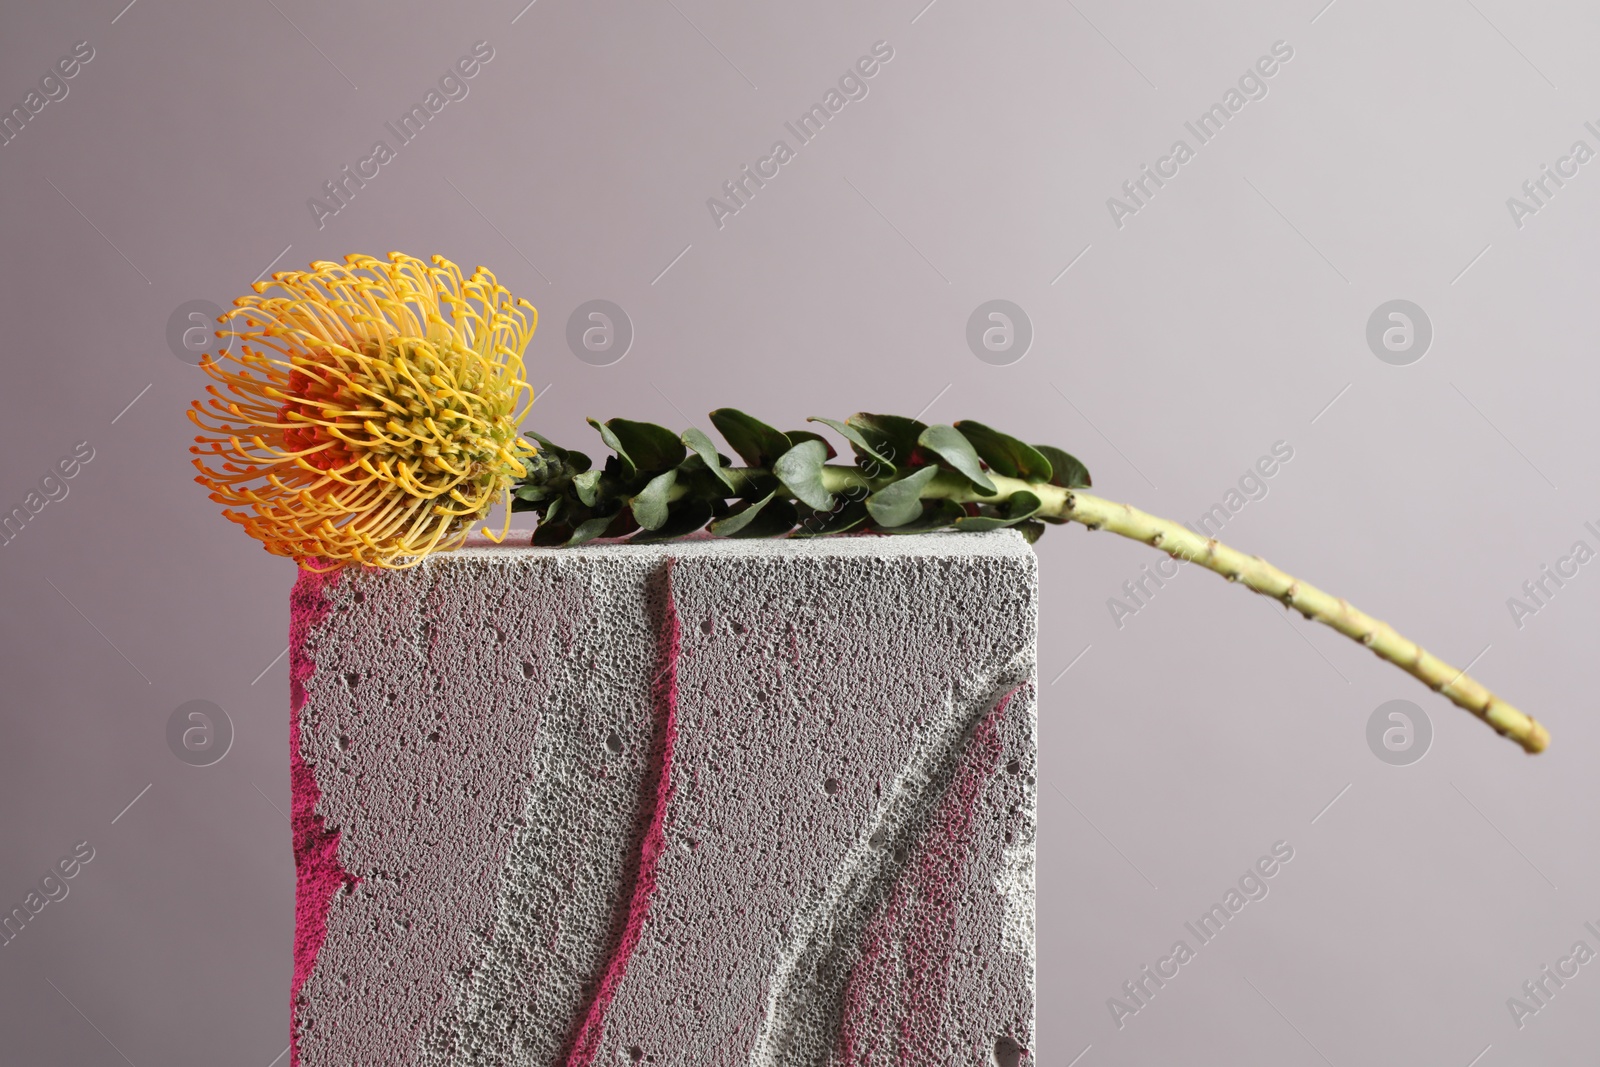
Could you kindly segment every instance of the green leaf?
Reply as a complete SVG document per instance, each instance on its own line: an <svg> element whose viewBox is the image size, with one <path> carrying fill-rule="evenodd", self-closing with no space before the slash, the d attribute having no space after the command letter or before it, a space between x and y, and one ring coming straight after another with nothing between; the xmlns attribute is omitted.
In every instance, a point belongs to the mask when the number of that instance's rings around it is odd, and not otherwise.
<svg viewBox="0 0 1600 1067"><path fill-rule="evenodd" d="M741 530L728 536L743 539L775 538L789 533L798 521L796 507L789 499L778 497L760 511L759 515Z"/></svg>
<svg viewBox="0 0 1600 1067"><path fill-rule="evenodd" d="M820 417L810 417L807 421L821 423L830 427L847 439L852 445L858 459L865 457L887 468L889 473L895 473L895 464L887 457L876 450L866 436L855 427L847 423Z"/></svg>
<svg viewBox="0 0 1600 1067"><path fill-rule="evenodd" d="M943 497L925 501L923 513L916 519L908 523L883 531L893 535L925 532L949 526L966 513L961 505Z"/></svg>
<svg viewBox="0 0 1600 1067"><path fill-rule="evenodd" d="M547 452L559 458L566 458L567 450L549 440L536 432L526 430L522 435L532 440L539 446L539 451Z"/></svg>
<svg viewBox="0 0 1600 1067"><path fill-rule="evenodd" d="M588 519L581 523L564 543L568 547L582 544L601 536L617 517L613 516L601 516Z"/></svg>
<svg viewBox="0 0 1600 1067"><path fill-rule="evenodd" d="M927 427L919 421L898 416L866 413L855 413L845 420L872 444L873 449L882 454L900 470L910 469L919 436Z"/></svg>
<svg viewBox="0 0 1600 1067"><path fill-rule="evenodd" d="M736 409L720 408L710 413L711 421L733 449L751 467L770 467L774 461L791 447L791 443L786 436L772 427Z"/></svg>
<svg viewBox="0 0 1600 1067"><path fill-rule="evenodd" d="M1047 455L1015 438L973 420L963 420L954 424L966 437L982 460L995 472L1005 477L1017 478L1032 482L1050 482L1053 464Z"/></svg>
<svg viewBox="0 0 1600 1067"><path fill-rule="evenodd" d="M776 498L776 490L758 501L746 503L741 507L737 507L726 516L712 521L709 527L710 532L717 536L732 536L742 530L759 515L764 507Z"/></svg>
<svg viewBox="0 0 1600 1067"><path fill-rule="evenodd" d="M1070 454L1052 446L1040 445L1034 447L1049 460L1053 471L1051 483L1064 488L1087 488L1092 486L1089 473L1085 465Z"/></svg>
<svg viewBox="0 0 1600 1067"><path fill-rule="evenodd" d="M713 511L709 502L695 499L684 499L671 506L667 521L658 529L653 531L642 529L630 539L630 543L652 543L671 540L700 529L711 517Z"/></svg>
<svg viewBox="0 0 1600 1067"><path fill-rule="evenodd" d="M657 424L615 418L607 420L606 425L639 471L659 472L674 467L684 459L686 452L683 441L670 430Z"/></svg>
<svg viewBox="0 0 1600 1067"><path fill-rule="evenodd" d="M1043 507L1040 499L1031 492L1019 491L1010 495L1003 508L995 509L1001 514L993 515L963 516L953 521L956 528L965 531L984 531L1012 526L1032 518Z"/></svg>
<svg viewBox="0 0 1600 1067"><path fill-rule="evenodd" d="M727 488L731 494L738 491L736 484L726 470L714 444L704 432L696 428L690 428L681 435L681 440Z"/></svg>
<svg viewBox="0 0 1600 1067"><path fill-rule="evenodd" d="M798 537L813 537L843 533L866 524L871 519L862 501L851 501L842 508L831 511L814 511L806 509L808 513L798 517L799 527L791 536Z"/></svg>
<svg viewBox="0 0 1600 1067"><path fill-rule="evenodd" d="M920 494L939 472L939 467L927 466L906 477L889 484L866 498L865 505L875 524L887 528L902 526L915 520L922 514L923 508Z"/></svg>
<svg viewBox="0 0 1600 1067"><path fill-rule="evenodd" d="M1036 543L1046 530L1043 523L1031 521L1020 523L1016 528L1030 544Z"/></svg>
<svg viewBox="0 0 1600 1067"><path fill-rule="evenodd" d="M740 480L731 477L731 469L725 461L719 468L721 472L730 474L730 479L725 479L709 470L699 454L691 454L675 469L678 475L676 495L680 499L691 497L711 502L719 515L727 512L726 498L753 499L764 494L755 490L754 479L747 476ZM777 479L767 476L762 491L770 491L778 486ZM731 491L728 483L731 479L741 488Z"/></svg>
<svg viewBox="0 0 1600 1067"><path fill-rule="evenodd" d="M601 495L600 481L603 475L603 470L590 470L576 476L573 480L573 486L579 498L583 504L592 507L598 503Z"/></svg>
<svg viewBox="0 0 1600 1067"><path fill-rule="evenodd" d="M613 459L621 477L630 479L637 471L637 466L628 455L621 441L611 429L592 417L588 417L586 421L599 433L605 445L613 451L614 455Z"/></svg>
<svg viewBox="0 0 1600 1067"><path fill-rule="evenodd" d="M722 518L713 521L709 528L712 534L725 537L754 538L774 537L786 532L795 525L796 517L794 506L786 499L779 497L775 491L758 501L746 504Z"/></svg>
<svg viewBox="0 0 1600 1067"><path fill-rule="evenodd" d="M796 445L804 441L815 441L821 443L824 447L827 459L832 459L836 457L837 453L831 442L821 435L808 430L785 431L785 436L789 439L792 445Z"/></svg>
<svg viewBox="0 0 1600 1067"><path fill-rule="evenodd" d="M587 454L574 450L566 450L562 458L563 462L571 472L576 473L584 472L590 469L592 465L592 460Z"/></svg>
<svg viewBox="0 0 1600 1067"><path fill-rule="evenodd" d="M754 475L746 473L744 485L739 495L740 499L747 501L757 500L768 493L781 489L781 482L768 471L762 470L760 474Z"/></svg>
<svg viewBox="0 0 1600 1067"><path fill-rule="evenodd" d="M797 499L816 509L827 510L834 506L834 497L823 485L822 472L827 456L825 444L820 439L801 442L785 452L772 466L773 472Z"/></svg>
<svg viewBox="0 0 1600 1067"><path fill-rule="evenodd" d="M935 425L929 427L919 435L918 444L925 449L935 453L968 479L979 490L990 495L998 494L998 490L982 469L979 457L973 446L961 432L952 426Z"/></svg>
<svg viewBox="0 0 1600 1067"><path fill-rule="evenodd" d="M532 541L532 545L540 547L556 547L564 545L568 542L573 533L572 528L564 524L541 521L536 529Z"/></svg>
<svg viewBox="0 0 1600 1067"><path fill-rule="evenodd" d="M669 495L676 481L677 470L669 470L651 479L642 491L632 498L631 505L635 518L643 529L654 531L664 526L669 516Z"/></svg>
<svg viewBox="0 0 1600 1067"><path fill-rule="evenodd" d="M638 532L641 528L634 518L631 507L621 507L613 514L603 536L610 538L621 538Z"/></svg>

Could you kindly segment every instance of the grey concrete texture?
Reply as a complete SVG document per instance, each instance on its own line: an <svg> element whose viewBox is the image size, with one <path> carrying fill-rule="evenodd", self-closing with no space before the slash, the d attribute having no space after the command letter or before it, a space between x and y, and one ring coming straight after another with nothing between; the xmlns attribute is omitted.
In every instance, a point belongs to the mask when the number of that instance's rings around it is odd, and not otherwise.
<svg viewBox="0 0 1600 1067"><path fill-rule="evenodd" d="M666 1065L972 1064L1000 1056L1033 1063L1036 563L1015 531L986 534L541 549L474 548L432 558L411 571L302 575L294 593L298 755L316 781L296 785L295 819L306 802L337 846L338 880L326 884L301 874L294 1060L303 1065L656 1063Z"/></svg>
<svg viewBox="0 0 1600 1067"><path fill-rule="evenodd" d="M0 548L0 908L40 907L0 952L0 1034L16 1062L261 1067L286 1060L295 880L289 843L287 594L296 570L238 535L189 478L184 406L205 384L182 343L189 300L225 304L270 269L390 248L488 266L542 312L528 361L539 397L527 425L563 444L598 450L586 414L711 429L703 413L731 403L783 428L863 410L978 421L1080 455L1103 494L1187 522L1224 506L1223 539L1354 601L1536 715L1552 730L1552 750L1529 758L1354 645L1191 568L1159 588L1142 571L1163 557L1109 536L1053 527L1037 547L1040 569L1038 1055L1058 1067L1191 1063L1573 1065L1593 1062L1597 976L1546 980L1600 915L1594 675L1600 582L1574 542L1600 550L1593 297L1600 191L1574 142L1600 148L1600 10L1571 0L1222 0L815 3L468 1L450 5L17 1L0 4L0 106L39 108L0 152L1 508L30 511L24 530ZM309 208L481 40L495 56L331 218ZM1368 748L1368 719L1391 700L1413 701L1433 727L1425 757L1399 766ZM1207 946L1185 931L1282 840L1295 855ZM567 320L597 298L625 309L633 338L623 358L568 346ZM808 144L788 132L880 40L895 52ZM1012 301L1032 322L1026 355L969 347L968 320L993 300ZM782 138L795 156L720 227L706 203ZM1431 346L1404 366L1381 338L1404 325L1374 313L1400 299L1428 314ZM1272 73L1206 144L1187 130L1266 56ZM1123 990L1182 938L1196 955L1142 1007ZM1119 227L1107 202L1138 178L1153 194ZM232 726L180 717L173 750L168 722L191 701L210 701ZM1162 187L1147 178L1182 138L1194 153ZM1279 440L1294 450L1271 478L1246 479Z"/></svg>

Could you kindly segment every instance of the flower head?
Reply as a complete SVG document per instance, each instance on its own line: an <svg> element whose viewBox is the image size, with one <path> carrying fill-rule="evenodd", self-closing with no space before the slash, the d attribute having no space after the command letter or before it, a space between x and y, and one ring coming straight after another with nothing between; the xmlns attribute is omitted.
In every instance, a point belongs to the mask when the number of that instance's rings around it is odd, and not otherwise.
<svg viewBox="0 0 1600 1067"><path fill-rule="evenodd" d="M537 312L525 300L516 300L482 267L465 279L457 265L435 255L430 263L392 252L387 263L365 255L347 255L345 264L315 261L309 271L280 272L222 317L245 328L219 330L217 336L238 338L238 351L207 356L201 366L218 384L205 387L210 399L192 402L189 416L205 433L195 438L197 481L268 551L321 571L355 563L391 568L410 566L432 551L458 547L497 500L506 499L534 447L516 432L533 394L523 375L522 356L537 323ZM261 296L275 287L288 295Z"/></svg>

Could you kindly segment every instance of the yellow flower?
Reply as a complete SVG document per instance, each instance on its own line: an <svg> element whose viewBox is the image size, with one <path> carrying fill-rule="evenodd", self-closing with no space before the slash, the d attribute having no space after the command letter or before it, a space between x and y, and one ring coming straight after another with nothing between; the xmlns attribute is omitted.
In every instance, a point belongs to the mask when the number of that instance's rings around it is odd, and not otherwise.
<svg viewBox="0 0 1600 1067"><path fill-rule="evenodd" d="M470 278L442 256L427 262L392 252L387 263L366 255L348 255L345 264L315 261L309 271L283 272L253 286L257 295L241 297L220 321L241 320L245 330L219 330L217 336L239 338L238 351L206 356L202 368L228 391L207 384L208 401L193 401L188 416L204 431L190 452L221 462L193 461L213 499L272 554L291 557L310 569L327 570L354 563L390 568L411 567L432 551L458 547L497 500L506 499L533 446L516 432L533 394L524 378L522 355L537 324L537 312L525 300L516 300L481 266ZM275 286L288 296L261 296Z"/></svg>

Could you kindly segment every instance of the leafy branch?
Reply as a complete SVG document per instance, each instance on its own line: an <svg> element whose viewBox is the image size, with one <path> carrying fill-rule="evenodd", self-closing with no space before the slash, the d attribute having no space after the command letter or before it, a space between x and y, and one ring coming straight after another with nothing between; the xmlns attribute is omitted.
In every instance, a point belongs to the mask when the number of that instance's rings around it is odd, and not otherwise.
<svg viewBox="0 0 1600 1067"><path fill-rule="evenodd" d="M1089 472L1074 456L1054 447L1029 444L972 420L933 426L899 416L858 413L845 420L810 419L837 432L852 449L854 463L829 463L839 455L825 437L811 430L780 431L736 409L722 408L709 414L713 424L745 466L735 466L703 431L692 428L679 435L659 425L622 419L589 420L611 452L597 468L589 456L528 433L540 445L514 489L513 510L537 512L536 545L569 546L604 537L649 543L670 540L707 528L713 536L736 538L810 537L847 533L897 534L951 528L970 532L1010 527L1035 542L1049 524L1079 523L1091 530L1107 529L1213 571L1358 641L1535 754L1550 740L1542 725L1377 619L1256 557L1249 556L1168 520L1092 495Z"/></svg>

